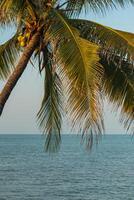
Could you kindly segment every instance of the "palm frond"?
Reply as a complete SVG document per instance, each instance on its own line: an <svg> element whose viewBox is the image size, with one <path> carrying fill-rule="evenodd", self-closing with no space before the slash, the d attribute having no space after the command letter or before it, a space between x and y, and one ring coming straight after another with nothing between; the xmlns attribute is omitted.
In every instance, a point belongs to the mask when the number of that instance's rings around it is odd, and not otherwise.
<svg viewBox="0 0 134 200"><path fill-rule="evenodd" d="M13 22L15 23L19 21L20 21L21 17L24 21L25 18L31 17L33 21L36 17L36 10L38 13L38 7L34 4L32 0L14 0L2 0L0 3L0 14L1 12L0 22L1 24L6 25Z"/></svg>
<svg viewBox="0 0 134 200"><path fill-rule="evenodd" d="M4 10L0 9L0 25L3 25L11 23L11 21L14 20L10 18L12 17L8 14L10 13L5 12ZM13 18L14 18L14 17L13 16Z"/></svg>
<svg viewBox="0 0 134 200"><path fill-rule="evenodd" d="M131 68L131 64L129 62L125 61L123 63L121 68L118 68L118 66L119 58L117 57L112 61L108 62L102 55L101 63L103 66L105 70L104 73L104 77L103 82L104 92L108 98L113 104L117 112L118 109L120 111L120 115L121 123L123 123L125 128L133 132L134 130L134 105L134 75Z"/></svg>
<svg viewBox="0 0 134 200"><path fill-rule="evenodd" d="M60 74L61 78L68 77L69 81L67 94L68 98L68 108L73 120L75 126L76 125L81 124L81 128L83 135L90 135L88 142L89 146L92 144L91 137L92 133L97 133L95 134L101 133L103 128L101 107L100 104L100 82L102 74L102 67L98 64L99 60L98 51L98 47L92 43L79 37L78 31L71 26L65 17L58 12L54 10L54 18L56 19L56 23L52 24L50 31L49 29L50 35L50 41L57 50L56 53L57 62L61 67L62 74ZM83 124L79 122L83 119L84 120Z"/></svg>
<svg viewBox="0 0 134 200"><path fill-rule="evenodd" d="M101 59L101 63L104 68L104 75L105 79L104 83L104 90L107 95L112 102L117 108L121 109L121 120L124 124L127 129L131 128L133 123L134 103L134 98L133 100L134 93L133 88L134 82L133 83L134 50L134 34L122 31L112 29L93 22L82 20L72 20L76 26L80 31L82 37L97 44L101 46L101 51L100 55Z"/></svg>
<svg viewBox="0 0 134 200"><path fill-rule="evenodd" d="M128 44L134 47L134 34L132 33L127 32L119 30L116 30L124 39L128 41Z"/></svg>
<svg viewBox="0 0 134 200"><path fill-rule="evenodd" d="M11 1L5 0L1 0L0 3L0 8L2 15L3 13L5 23L6 23L8 19L8 21L14 21L15 18L18 13L18 12L23 6L23 1L21 0L16 1L14 0L9 0ZM6 19L6 14L7 16L7 20Z"/></svg>
<svg viewBox="0 0 134 200"><path fill-rule="evenodd" d="M112 60L115 58L114 57L118 56L120 59L118 64L120 65L122 61L127 60L132 63L133 63L134 57L134 34L121 31L112 29L113 28L107 27L102 25L91 21L83 20L70 20L71 24L77 28L80 32L82 37L97 44L101 46L101 51L109 61L110 59Z"/></svg>
<svg viewBox="0 0 134 200"><path fill-rule="evenodd" d="M50 60L50 58L47 59L49 59L47 65L45 68L45 77L44 92L45 92L41 108L37 116L38 116L38 118L40 125L41 128L46 135L45 150L48 151L52 152L58 150L60 145L61 140L61 136L60 134L61 130L62 118L62 109L63 111L62 104L62 100L63 96L62 91L62 83L57 73L54 68L56 67L51 63L54 62Z"/></svg>
<svg viewBox="0 0 134 200"><path fill-rule="evenodd" d="M19 50L20 50L18 46L17 45L17 39L18 33L16 33L13 37L6 42L4 44L0 45L0 78L3 79L7 78L12 71L15 66L14 66L19 54Z"/></svg>
<svg viewBox="0 0 134 200"><path fill-rule="evenodd" d="M14 10L4 10L0 5L0 24L1 28L10 27L16 26L16 23L18 22L18 18L19 20L22 16L22 12L20 15L20 12L17 11L13 9Z"/></svg>
<svg viewBox="0 0 134 200"><path fill-rule="evenodd" d="M97 0L78 0L74 1L72 0L68 0L66 4L66 5L65 9L67 14L70 16L77 16L83 11L87 12L91 10L96 13L100 12L101 13L106 13L107 10L110 9L116 8L120 6L121 7L123 7L128 4L132 4L132 5L134 4L134 0L127 0L129 1L123 0L108 0L110 1L104 0L99 1Z"/></svg>
<svg viewBox="0 0 134 200"><path fill-rule="evenodd" d="M22 0L16 0L18 1L14 0L9 0L11 1L7 0L1 0L0 3L0 9L1 9L6 12L11 12L13 9L15 12L19 12L19 11L24 5L25 4L30 4L30 0L24 0L26 1Z"/></svg>

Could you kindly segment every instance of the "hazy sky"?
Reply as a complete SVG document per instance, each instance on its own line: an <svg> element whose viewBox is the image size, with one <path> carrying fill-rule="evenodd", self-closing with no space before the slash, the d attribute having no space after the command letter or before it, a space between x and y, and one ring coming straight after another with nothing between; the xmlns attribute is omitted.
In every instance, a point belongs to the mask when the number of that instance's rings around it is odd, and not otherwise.
<svg viewBox="0 0 134 200"><path fill-rule="evenodd" d="M0 119L0 133L39 133L38 127L36 121L36 114L40 106L43 90L43 78L39 74L37 69L35 69L29 65L11 95L6 105L1 118ZM87 19L93 20L108 26L118 29L120 29L134 33L134 7L127 7L129 8L109 11L105 17L100 15L95 15L91 14L87 15ZM106 133L119 133L124 132L123 128L121 127L114 114L111 113L111 107L107 103L105 106L105 117ZM2 42L11 35L12 31L8 29L9 30L1 31L0 29L0 43ZM0 82L0 90L2 87L4 83Z"/></svg>

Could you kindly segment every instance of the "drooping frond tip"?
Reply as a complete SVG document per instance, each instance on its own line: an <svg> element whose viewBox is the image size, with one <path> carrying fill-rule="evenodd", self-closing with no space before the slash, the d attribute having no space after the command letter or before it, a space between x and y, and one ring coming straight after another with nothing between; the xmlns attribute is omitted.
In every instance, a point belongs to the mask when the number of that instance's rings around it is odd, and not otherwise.
<svg viewBox="0 0 134 200"><path fill-rule="evenodd" d="M101 63L105 70L103 81L103 87L104 93L112 103L114 106L116 110L120 112L120 122L124 125L125 129L131 133L134 133L134 77L132 68L131 63L130 63L126 61L123 62L121 67L119 69L118 66L119 59L118 57L113 61L108 62L104 57L102 54Z"/></svg>
<svg viewBox="0 0 134 200"><path fill-rule="evenodd" d="M18 33L16 33L13 37L6 42L4 44L0 45L0 78L3 79L7 78L12 71L15 66L15 64L19 54L19 49L17 45L17 39Z"/></svg>
<svg viewBox="0 0 134 200"><path fill-rule="evenodd" d="M42 105L38 114L38 118L41 129L42 129L46 136L45 149L47 151L53 152L58 150L60 145L61 140L61 136L60 134L61 130L62 118L62 109L63 111L62 104L62 100L63 96L62 91L62 83L59 77L59 76L55 70L55 66L53 64L53 59L52 61L49 57L48 59L48 62L45 68L45 73L44 92L44 97L42 103Z"/></svg>
<svg viewBox="0 0 134 200"><path fill-rule="evenodd" d="M68 103L67 108L71 116L74 126L78 126L83 132L83 136L87 134L87 135L98 134L102 132L103 128L103 121L101 105L101 92L100 87L101 83L101 79L103 72L101 65L99 63L99 48L94 44L86 40L81 38L78 31L72 27L66 18L58 12L55 12L55 19L57 19L57 23L52 24L51 28L49 32L51 40L56 49L56 60L61 69L61 79L62 81L64 76L68 82L66 97L68 99ZM88 141L88 147L93 142L89 142L94 137L85 137L89 139ZM55 45L57 40L57 45Z"/></svg>

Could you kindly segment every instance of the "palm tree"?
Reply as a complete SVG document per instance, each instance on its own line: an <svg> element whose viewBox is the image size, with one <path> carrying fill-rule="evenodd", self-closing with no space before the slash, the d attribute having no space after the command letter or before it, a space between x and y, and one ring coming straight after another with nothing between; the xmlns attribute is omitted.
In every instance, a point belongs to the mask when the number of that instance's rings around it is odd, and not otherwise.
<svg viewBox="0 0 134 200"><path fill-rule="evenodd" d="M87 147L91 147L93 142L93 138L102 134L104 130L103 119L103 100L105 95L121 113L121 121L128 131L132 128L134 116L134 76L133 72L134 58L134 34L113 29L91 21L79 20L79 14L85 10L88 14L88 9L97 12L101 12L105 13L107 9L119 6L125 6L126 2L134 5L134 0L103 0L99 1L87 0L67 0L69 1L59 0L0 0L0 21L1 27L12 26L16 27L16 32L14 36L6 42L0 46L0 76L1 80L8 79L0 95L0 114L2 114L3 109L12 91L29 62L33 63L34 59L38 61L39 72L44 74L44 96L41 107L38 113L39 124L43 132L46 133L46 151L58 150L61 139L61 126L65 111L67 111L71 117L73 127L77 126L77 129L82 131L82 138L86 143Z"/></svg>

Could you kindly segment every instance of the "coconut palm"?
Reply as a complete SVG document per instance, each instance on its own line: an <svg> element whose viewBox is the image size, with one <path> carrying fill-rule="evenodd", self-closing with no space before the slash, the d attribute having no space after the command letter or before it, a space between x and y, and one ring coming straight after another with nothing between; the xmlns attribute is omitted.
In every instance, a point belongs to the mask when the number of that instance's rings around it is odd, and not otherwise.
<svg viewBox="0 0 134 200"><path fill-rule="evenodd" d="M134 76L133 72L134 56L134 34L110 28L94 22L79 19L81 12L91 10L94 12L100 12L105 13L107 9L119 6L123 7L126 3L134 4L134 0L103 0L99 1L87 0L70 0L66 1L62 0L9 0L0 0L0 21L1 27L12 26L16 28L16 34L6 42L0 46L0 78L7 81L3 89L0 94L0 114L2 114L3 109L12 91L29 62L36 60L36 67L38 67L40 73L44 73L44 95L41 107L37 115L41 129L46 135L46 140L45 145L47 151L57 150L61 141L61 130L62 120L66 112L67 112L71 119L73 128L77 126L77 131L81 130L83 140L89 148L92 147L93 139L102 134L104 130L103 119L103 100L105 95L121 113L121 121L128 131L132 128L134 116Z"/></svg>

